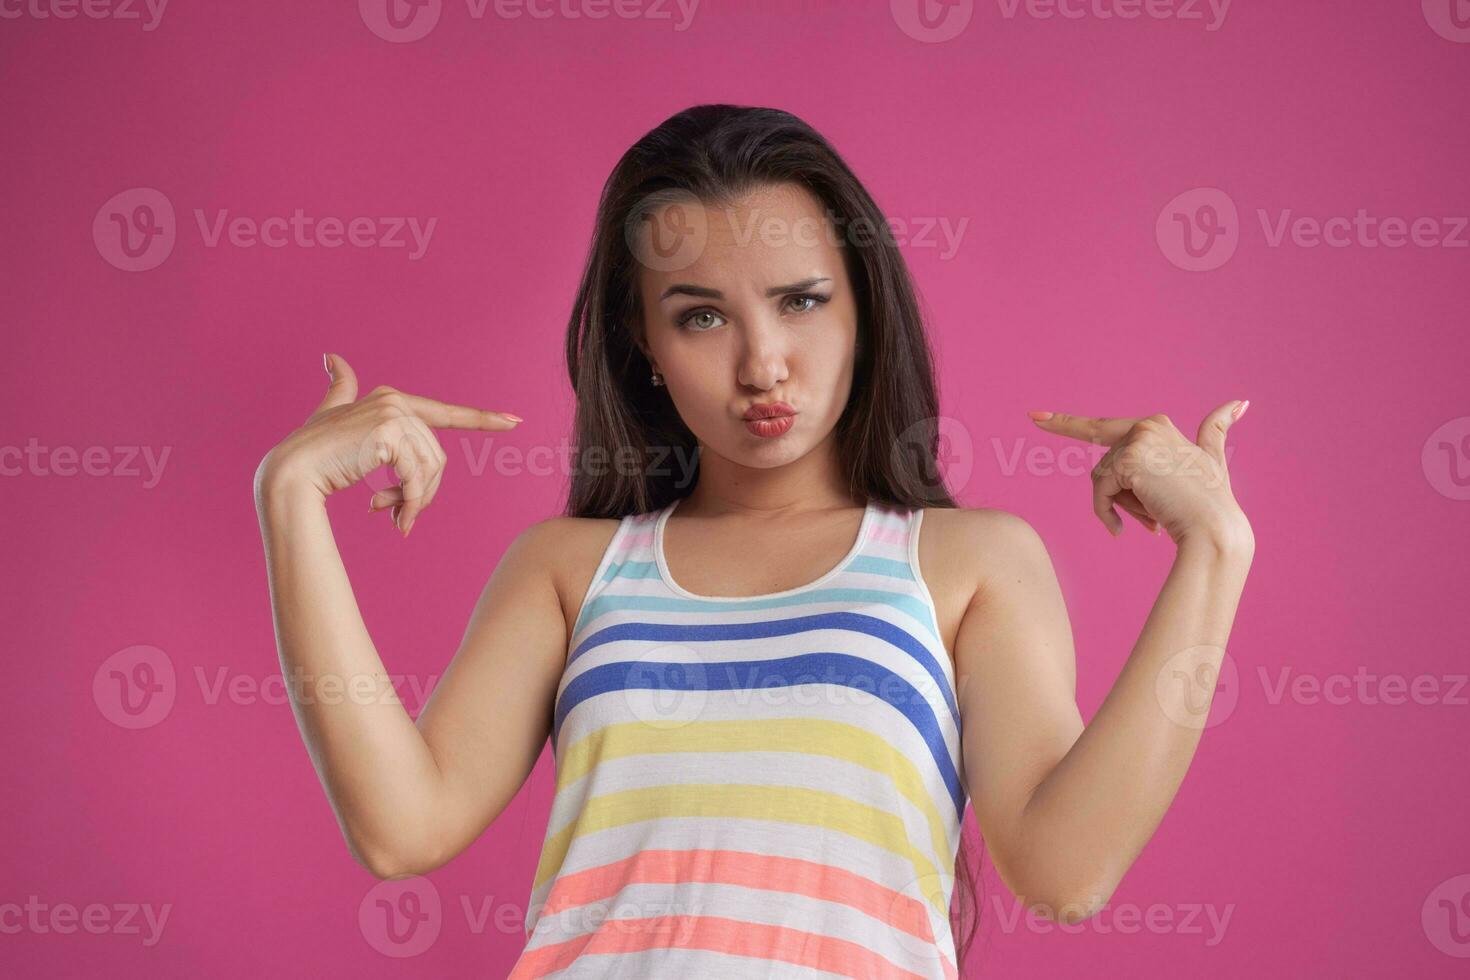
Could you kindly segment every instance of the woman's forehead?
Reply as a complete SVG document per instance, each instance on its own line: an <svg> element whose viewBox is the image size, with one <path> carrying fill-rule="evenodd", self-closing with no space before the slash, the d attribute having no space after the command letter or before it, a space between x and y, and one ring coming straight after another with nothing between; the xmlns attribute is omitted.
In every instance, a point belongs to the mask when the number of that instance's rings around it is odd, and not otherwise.
<svg viewBox="0 0 1470 980"><path fill-rule="evenodd" d="M668 253L667 243L677 234L682 252L677 261L653 261L644 271L646 284L658 284L659 293L671 283L716 279L747 280L764 288L821 276L836 278L842 271L840 244L834 224L814 195L795 185L782 185L758 190L733 203L705 204L694 214L686 204L667 205L650 228L666 237L664 254Z"/></svg>

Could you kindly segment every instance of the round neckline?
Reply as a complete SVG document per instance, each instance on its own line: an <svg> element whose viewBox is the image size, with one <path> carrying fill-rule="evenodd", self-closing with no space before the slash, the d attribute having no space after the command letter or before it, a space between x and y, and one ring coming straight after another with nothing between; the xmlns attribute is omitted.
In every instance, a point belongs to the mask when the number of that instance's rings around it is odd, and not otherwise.
<svg viewBox="0 0 1470 980"><path fill-rule="evenodd" d="M693 599L722 602L735 602L779 598L804 592L822 585L840 573L861 550L866 542L877 510L871 498L866 504L855 539L845 555L829 570L810 582L782 591L740 596L708 595L691 592L677 583L670 572L664 551L665 528L669 518L683 498L676 498L659 513L654 527L652 548L657 568L664 585L680 596Z"/></svg>

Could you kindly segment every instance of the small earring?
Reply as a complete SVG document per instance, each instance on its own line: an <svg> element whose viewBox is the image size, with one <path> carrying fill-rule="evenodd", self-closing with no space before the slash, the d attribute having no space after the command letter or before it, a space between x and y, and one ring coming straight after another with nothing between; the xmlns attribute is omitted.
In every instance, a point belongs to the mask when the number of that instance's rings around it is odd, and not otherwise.
<svg viewBox="0 0 1470 980"><path fill-rule="evenodd" d="M661 386L665 384L664 378L660 372L654 369L651 376L651 384L655 386Z"/></svg>

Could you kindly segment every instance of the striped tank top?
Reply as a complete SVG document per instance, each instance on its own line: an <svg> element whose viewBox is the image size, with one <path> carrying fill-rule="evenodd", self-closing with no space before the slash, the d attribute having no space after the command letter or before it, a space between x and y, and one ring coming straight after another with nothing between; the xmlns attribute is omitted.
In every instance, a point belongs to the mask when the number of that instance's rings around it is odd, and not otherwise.
<svg viewBox="0 0 1470 980"><path fill-rule="evenodd" d="M920 572L917 548L923 511L869 501L852 548L836 567L807 585L754 597L701 597L682 588L669 574L662 537L678 499L661 509L622 518L584 595L554 703L552 734L557 786L528 907L525 947L510 976L660 980L667 978L956 978L949 907L965 802L953 664L940 639L934 603Z"/></svg>

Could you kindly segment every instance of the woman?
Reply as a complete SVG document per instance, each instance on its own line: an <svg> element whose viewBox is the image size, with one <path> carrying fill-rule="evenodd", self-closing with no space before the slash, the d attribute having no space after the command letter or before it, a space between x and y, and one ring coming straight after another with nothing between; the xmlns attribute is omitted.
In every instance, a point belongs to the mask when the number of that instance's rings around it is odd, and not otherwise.
<svg viewBox="0 0 1470 980"><path fill-rule="evenodd" d="M968 801L1003 881L1028 905L1061 921L1081 921L1105 903L1169 807L1193 755L1253 551L1252 530L1228 487L1223 438L1245 403L1228 402L1208 415L1192 443L1165 418L1099 419L1033 412L1040 429L1111 446L1094 471L1094 510L1114 535L1123 529L1116 507L1175 542L1177 558L1122 674L1085 730L1074 699L1075 664L1067 614L1046 550L1027 522L1000 510L958 508L936 475L937 403L929 353L909 276L881 212L835 151L804 122L780 110L713 105L679 112L629 149L606 184L566 343L577 406L577 459L567 512L522 531L491 575L457 655L416 722L391 696L334 704L292 691L302 733L354 857L380 878L428 873L467 847L515 796L551 735L558 781L515 977L856 976L955 977L974 934L974 870L959 833ZM405 536L437 493L446 458L432 428L508 430L520 419L380 387L363 397L345 359L329 354L330 389L316 412L263 459L255 483L285 676L367 675L391 692L334 544L323 501L387 463L402 482L371 497Z"/></svg>

